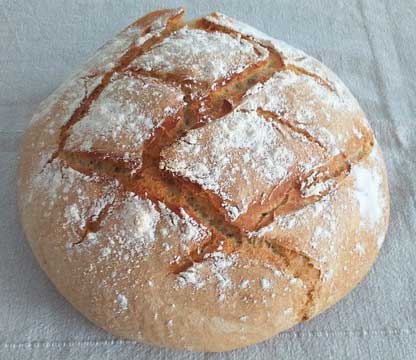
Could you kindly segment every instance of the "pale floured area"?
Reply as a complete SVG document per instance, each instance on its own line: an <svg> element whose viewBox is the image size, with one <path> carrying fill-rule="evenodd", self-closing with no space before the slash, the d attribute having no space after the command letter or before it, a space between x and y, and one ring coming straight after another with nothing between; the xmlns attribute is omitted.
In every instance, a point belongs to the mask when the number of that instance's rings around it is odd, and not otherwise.
<svg viewBox="0 0 416 360"><path fill-rule="evenodd" d="M208 33L204 31L196 29L189 29L185 27L165 39L159 44L155 46L148 52L132 62L132 65L150 71L172 74L177 77L195 82L203 82L211 84L218 80L232 76L234 74L241 72L250 65L259 61L264 60L267 55L267 50L259 46L253 46L253 44L241 38L235 38L227 34L218 32ZM222 55L227 52L226 58Z"/></svg>
<svg viewBox="0 0 416 360"><path fill-rule="evenodd" d="M233 221L246 212L251 205L262 205L286 181L305 176L309 176L302 183L301 196L305 197L318 196L329 191L338 184L332 179L316 182L317 169L329 162L336 156L347 158L357 156L372 135L361 110L356 103L346 101L310 76L287 70L279 72L263 84L257 84L246 93L240 104L233 112L203 127L191 131L176 143L162 152L161 168L183 177L218 195L229 217Z"/></svg>
<svg viewBox="0 0 416 360"><path fill-rule="evenodd" d="M389 201L385 170L380 149L359 105L336 76L307 55L220 14L212 15L205 22L179 23L180 9L152 13L137 21L104 47L79 74L61 88L41 106L23 141L20 167L19 195L23 224L36 257L58 290L89 319L117 336L162 346L199 351L224 351L257 343L318 314L347 294L366 274L378 253L387 228Z"/></svg>
<svg viewBox="0 0 416 360"><path fill-rule="evenodd" d="M66 106L64 110L68 112L69 116L78 108L83 97L89 94L99 83L102 79L102 75L116 66L118 61L128 50L132 46L139 46L153 37L159 36L162 30L166 28L167 22L174 16L179 16L183 11L173 10L162 13L157 19L149 17L141 23L134 23L128 27L116 37L105 44L83 65L82 69L76 72L52 94L42 102L31 120L32 123L44 118L47 114L51 112L54 106L65 104ZM63 114L55 119L60 121L59 127L68 121L67 116ZM55 125L53 120L50 125ZM143 35L146 29L147 33ZM60 99L63 95L64 99Z"/></svg>
<svg viewBox="0 0 416 360"><path fill-rule="evenodd" d="M246 212L250 204L268 193L272 187L277 185L287 178L289 170L294 166L296 159L292 151L286 145L285 139L281 139L273 124L254 112L241 112L237 111L202 128L191 131L170 149L166 149L162 154L161 168L175 173L201 185L203 189L210 190L220 196L229 217L234 220L242 213Z"/></svg>
<svg viewBox="0 0 416 360"><path fill-rule="evenodd" d="M26 145L31 158L26 160L26 171L31 172L33 177L39 174L53 156L54 153L58 150L59 146L61 127L70 120L73 113L81 104L85 96L89 96L100 83L103 78L99 76L88 79L74 79L70 80L64 84L40 104L31 121L32 127L36 131L43 132L39 141L33 141Z"/></svg>
<svg viewBox="0 0 416 360"><path fill-rule="evenodd" d="M319 270L321 284L319 290L324 300L319 306L324 308L332 304L335 300L332 294L334 290L343 286L347 289L362 278L359 272L351 273L351 269L357 261L363 269L371 266L372 260L363 255L376 255L381 247L387 225L389 208L389 200L387 194L387 183L384 175L385 169L379 146L375 145L369 156L357 165L353 165L351 172L337 190L318 201L299 210L286 215L276 216L272 223L248 235L252 237L261 237L273 243L296 250L308 256Z"/></svg>
<svg viewBox="0 0 416 360"><path fill-rule="evenodd" d="M154 37L158 37L173 17L179 17L183 12L182 8L159 12L158 16L148 16L141 21L131 24L116 37L105 44L93 55L81 69L77 71L39 105L31 119L31 124L40 131L44 133L42 140L31 144L31 150L27 152L32 154L32 159L25 164L28 168L33 167L31 171L35 174L41 171L43 166L52 158L59 147L61 128L70 121L72 115L102 82L106 72L111 71L132 46L139 46Z"/></svg>
<svg viewBox="0 0 416 360"><path fill-rule="evenodd" d="M384 191L386 186L383 172L383 168L379 168L375 165L383 161L380 149L376 146L371 153L367 162L371 164L370 166L360 165L353 167L351 175L354 179L355 189L354 194L359 206L359 210L361 218L360 226L365 227L369 226L375 229L383 219L384 211L388 205L388 199ZM383 243L378 242L379 249Z"/></svg>
<svg viewBox="0 0 416 360"><path fill-rule="evenodd" d="M199 224L181 208L178 215L161 203L155 204L151 200L142 198L132 193L127 193L123 198L114 201L108 216L104 219L98 232L91 231L87 236L87 241L74 248L68 246L68 253L89 251L93 248L99 248L99 252L102 258L97 260L99 262L105 258L126 262L145 258L149 256L150 252L164 252L172 254L167 264L180 261L184 255L193 247L210 237L210 232L204 226ZM129 218L128 222L122 221Z"/></svg>
<svg viewBox="0 0 416 360"><path fill-rule="evenodd" d="M160 36L163 30L165 30L168 23L174 17L180 16L184 11L181 9L173 9L166 11L160 11L158 16L149 16L140 22L137 21L129 26L99 49L97 53L91 57L76 76L84 76L89 75L92 73L101 73L111 71L117 64L117 59L125 55L132 46L139 47L152 38Z"/></svg>
<svg viewBox="0 0 416 360"><path fill-rule="evenodd" d="M230 17L220 13L213 13L204 18L209 22L227 28L254 39L264 46L269 46L276 50L281 56L284 64L289 67L293 66L303 70L312 75L316 75L322 79L343 98L339 101L343 101L350 103L354 106L358 106L357 102L350 92L340 79L329 69L323 64L311 56L300 50L291 46L283 41L274 38L248 25Z"/></svg>
<svg viewBox="0 0 416 360"><path fill-rule="evenodd" d="M362 111L355 102L349 102L317 81L313 77L288 70L278 73L263 85L253 88L242 101L241 109L255 109L259 108L273 113L281 119L307 134L313 139L321 144L327 155L335 156L342 152L353 151L355 147L360 146L359 140L371 131L366 125ZM355 145L350 151L351 144Z"/></svg>
<svg viewBox="0 0 416 360"><path fill-rule="evenodd" d="M182 91L178 88L164 83L156 79L130 74L114 74L112 80L93 104L84 118L70 129L64 150L95 153L104 156L110 154L117 159L134 162L136 169L140 168L142 159L141 155L143 144L153 136L155 130L169 117L173 119L184 105Z"/></svg>
<svg viewBox="0 0 416 360"><path fill-rule="evenodd" d="M50 121L48 128L51 133L53 133L69 120L70 117L80 105L84 97L90 94L101 81L102 77L98 76L87 79L72 78L63 84L52 94L39 105L36 112L31 120L31 124L35 123L46 118L47 119L51 120L50 114L56 112L58 106L60 106L61 116L54 121Z"/></svg>
<svg viewBox="0 0 416 360"><path fill-rule="evenodd" d="M386 229L388 224L388 216L385 215L389 213L390 203L386 173L383 156L380 149L377 145L370 154L368 161L373 166L366 169L365 166L361 167L356 167L353 175L355 178L355 196L359 204L361 219L360 227L369 227L378 233L376 240L379 251L385 239L385 232L378 230L381 223ZM377 164L383 164L378 167Z"/></svg>
<svg viewBox="0 0 416 360"><path fill-rule="evenodd" d="M96 176L88 176L80 173L65 165L60 160L56 159L46 165L41 172L35 175L32 179L31 191L27 193L21 204L22 211L27 211L31 208L36 212L36 216L39 226L35 231L45 236L56 221L60 223L64 230L67 238L64 248L70 249L87 235L89 222L95 222L100 215L115 199L118 193L119 183L116 179L106 181Z"/></svg>

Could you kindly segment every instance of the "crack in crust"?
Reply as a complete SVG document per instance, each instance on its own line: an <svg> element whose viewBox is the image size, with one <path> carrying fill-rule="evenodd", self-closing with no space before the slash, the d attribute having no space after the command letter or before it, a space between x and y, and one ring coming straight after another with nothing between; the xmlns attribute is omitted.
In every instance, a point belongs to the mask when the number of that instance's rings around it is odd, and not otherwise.
<svg viewBox="0 0 416 360"><path fill-rule="evenodd" d="M93 233L97 232L100 228L101 223L103 220L111 210L113 206L114 200L113 198L113 200L109 202L100 210L98 214L93 215L86 219L86 223L81 235L80 240L72 244L72 246L78 245L82 243L87 237L89 233Z"/></svg>
<svg viewBox="0 0 416 360"><path fill-rule="evenodd" d="M319 281L321 277L321 270L317 267L312 259L307 255L294 249L290 249L281 245L266 240L262 240L270 251L280 256L284 259L286 267L295 277L301 279L306 287L308 288L306 299L303 305L298 311L298 315L299 321L303 321L307 320L313 316L313 307L315 303L316 296L319 291L320 282Z"/></svg>
<svg viewBox="0 0 416 360"><path fill-rule="evenodd" d="M284 70L290 71L295 73L299 75L303 75L308 76L312 78L320 84L330 91L335 93L338 95L336 90L334 86L317 75L308 71L304 69L291 64L284 66Z"/></svg>
<svg viewBox="0 0 416 360"><path fill-rule="evenodd" d="M72 115L69 121L61 129L59 148L50 161L57 157L75 170L88 175L94 174L117 179L122 190L130 191L155 201L161 201L173 211L179 214L180 208L184 208L195 220L208 228L213 235L207 241L191 250L188 257L182 263L172 266L172 272L178 274L196 263L204 261L207 254L217 251L220 244L226 254L239 251L246 246L253 248L261 247L266 248L277 264L283 263L286 270L302 280L309 290L303 306L298 312L299 320L305 320L313 315L314 300L319 289L320 271L309 257L293 249L288 249L260 238L250 239L240 228L227 221L222 213L215 208L209 194L196 184L185 183L168 172L159 169L160 153L163 148L171 144L191 129L222 117L235 109L239 104L243 96L250 88L271 78L276 72L288 70L310 76L331 91L335 91L332 86L316 75L291 65L285 66L280 55L272 47L263 46L269 50L269 57L263 63L250 65L246 70L226 81L222 80L216 83L213 90L209 91L202 98L192 99L192 85L177 78L173 75L156 73L135 69L128 70L180 85L185 94L187 105L183 110L183 118L177 122L175 127L166 131L156 132L154 136L146 142L143 152L143 167L138 173L131 173L131 167L126 167L126 163L110 157L101 160L83 153L69 152L63 150L68 134L68 129L81 119L111 80L113 74L126 69L131 61L178 28L176 23L164 29L160 37L150 39L138 48L132 46L113 69L105 74L100 84L89 96L85 96L80 106ZM275 215L295 210L291 200L294 193L298 198L302 179L290 184L284 194L263 217L256 228L270 224ZM339 167L331 172L327 166L317 170L317 174L311 184L330 178L335 178L340 181L349 173L351 163L360 160L370 152L364 150L348 159L342 154ZM202 19L191 23L190 27L207 31L219 31L254 42L252 38ZM98 231L101 222L113 207L110 201L96 217L88 219L87 224L80 240L75 245L82 243L89 233ZM306 131L298 128L281 119L275 114L258 109L258 113L274 121L278 121L324 149L323 145ZM302 205L319 200L322 196L306 198Z"/></svg>
<svg viewBox="0 0 416 360"><path fill-rule="evenodd" d="M265 110L261 108L257 108L256 110L258 114L262 116L266 119L269 119L273 121L276 121L289 128L293 131L301 135L307 139L307 140L316 144L322 149L326 152L326 147L315 137L312 135L305 129L298 127L289 121L285 120L283 116L279 116L272 112Z"/></svg>
<svg viewBox="0 0 416 360"><path fill-rule="evenodd" d="M323 165L306 173L305 175L291 181L282 195L272 206L270 210L263 212L262 217L255 227L255 231L270 224L277 215L283 215L295 211L319 200L333 191L341 184L351 171L351 166L369 155L374 144L374 140L371 138L355 153L348 155L344 153L340 153ZM300 128L284 119L283 114L278 114L258 108L257 113L267 119L281 124L287 127L291 130L305 137L308 141L316 144L324 150L326 150L325 146L305 129ZM324 187L316 194L310 190L316 188L320 183ZM298 205L294 206L295 202Z"/></svg>
<svg viewBox="0 0 416 360"><path fill-rule="evenodd" d="M61 128L60 137L58 148L54 153L49 161L50 162L62 152L68 135L68 130L76 123L81 120L88 111L91 105L99 96L106 87L111 81L113 74L122 71L137 57L148 50L153 45L161 41L181 26L178 22L184 13L182 12L167 21L166 28L162 30L160 34L152 37L139 46L135 46L134 41L130 46L126 53L118 60L117 65L105 73L100 83L92 92L88 97L86 88L85 93L80 105L74 112L66 124ZM142 32L141 36L146 35L150 30L150 26ZM94 74L89 77L97 76Z"/></svg>
<svg viewBox="0 0 416 360"><path fill-rule="evenodd" d="M280 61L280 71L291 71L295 73L300 75L300 74L308 76L312 78L330 91L335 93L338 95L336 90L334 86L330 83L326 81L316 74L310 72L300 67L290 64L286 65L282 59L283 59L282 55L273 47L262 43L256 40L253 36L240 33L236 31L221 25L213 23L206 19L202 18L194 21L193 26L195 28L205 29L203 30L210 32L218 31L226 33L232 36L238 36L248 41L255 42L268 49L268 51L274 54L279 57ZM299 57L298 60L302 60Z"/></svg>
<svg viewBox="0 0 416 360"><path fill-rule="evenodd" d="M132 173L133 166L126 166L126 163L118 159L114 159L109 156L101 157L97 154L90 154L79 152L70 152L62 150L65 143L65 134L61 140L59 157L63 159L76 170L90 175L94 173L117 178L121 183L126 191L131 191L143 196L149 197L155 201L162 201L176 213L181 207L192 213L197 220L205 225L215 234L213 244L221 238L223 243L226 238L230 248L242 242L243 235L241 230L226 221L223 215L210 208L211 202L202 189L192 183L192 190L167 172L159 169L160 153L164 147L168 146L191 129L202 126L208 121L215 120L231 112L239 103L244 94L254 85L267 81L274 73L282 68L281 58L275 52L271 52L266 60L248 66L245 70L229 79L220 79L212 86L213 90L207 92L201 97L194 97L195 84L183 81L171 74L167 74L145 71L141 69L128 68L127 71L160 79L180 86L185 95L185 100L187 104L183 110L183 118L178 121L175 126L167 131L157 131L152 138L147 141L143 150L143 162L141 170L136 173ZM75 114L72 118L76 120L70 123L63 129L63 134L88 111L88 107L99 95L105 86L101 84L98 94L90 97L88 105L83 107L82 112ZM145 46L147 50L155 43ZM134 56L129 56L131 62ZM111 74L107 81L110 82ZM113 69L111 73L118 71Z"/></svg>

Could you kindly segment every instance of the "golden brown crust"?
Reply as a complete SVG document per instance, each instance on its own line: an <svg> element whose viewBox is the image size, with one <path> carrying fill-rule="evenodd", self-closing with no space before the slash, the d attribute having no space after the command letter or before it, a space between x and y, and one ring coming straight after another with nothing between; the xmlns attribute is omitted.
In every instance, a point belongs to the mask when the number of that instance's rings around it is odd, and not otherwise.
<svg viewBox="0 0 416 360"><path fill-rule="evenodd" d="M183 27L180 21L183 9L155 11L136 21L101 49L80 72L69 80L41 105L23 139L19 167L19 204L24 229L39 263L62 294L89 319L116 335L159 345L201 351L224 351L259 342L324 310L349 292L366 273L377 255L387 227L389 202L385 170L381 152L358 104L339 79L321 64L303 53L220 14L214 14ZM230 55L226 58L221 55L226 49Z"/></svg>

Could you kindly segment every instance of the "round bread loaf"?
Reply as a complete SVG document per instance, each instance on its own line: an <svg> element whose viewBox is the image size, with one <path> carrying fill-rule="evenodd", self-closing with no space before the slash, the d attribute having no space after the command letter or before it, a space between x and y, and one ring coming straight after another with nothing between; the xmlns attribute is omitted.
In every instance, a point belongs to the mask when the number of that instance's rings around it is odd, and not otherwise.
<svg viewBox="0 0 416 360"><path fill-rule="evenodd" d="M89 319L115 335L157 345L200 351L225 351L262 341L281 331L318 314L347 294L365 275L376 257L385 236L389 213L389 197L382 155L360 106L342 82L317 60L244 24L217 13L187 24L182 22L182 8L153 12L138 20L101 48L88 63L41 104L23 138L19 171L19 202L24 229L39 263L62 294Z"/></svg>

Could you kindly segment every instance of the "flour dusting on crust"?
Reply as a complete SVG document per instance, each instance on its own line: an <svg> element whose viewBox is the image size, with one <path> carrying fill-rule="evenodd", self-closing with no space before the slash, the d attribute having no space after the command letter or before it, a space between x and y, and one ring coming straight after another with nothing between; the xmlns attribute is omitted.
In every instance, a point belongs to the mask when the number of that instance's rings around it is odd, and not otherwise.
<svg viewBox="0 0 416 360"><path fill-rule="evenodd" d="M369 226L374 229L383 219L384 210L386 206L386 201L383 188L382 187L382 175L376 165L377 157L377 150L374 148L370 156L371 166L367 166L358 164L353 166L351 171L351 175L354 179L355 189L354 193L355 198L359 205L359 209L362 221L362 226Z"/></svg>
<svg viewBox="0 0 416 360"><path fill-rule="evenodd" d="M246 24L220 13L214 13L204 18L210 22L219 25L251 38L257 41L262 45L272 47L278 52L282 59L285 66L291 65L302 69L321 78L335 90L341 101L347 106L354 108L359 106L357 102L350 92L343 83L331 70L314 58L300 50L293 47L283 41L274 38Z"/></svg>
<svg viewBox="0 0 416 360"><path fill-rule="evenodd" d="M228 273L231 268L235 265L238 259L238 254L225 254L219 251L218 251L205 255L203 262L193 264L191 267L177 275L177 286L180 288L190 286L196 289L201 289L210 284L216 287L218 300L220 302L224 301L227 292L237 285L232 283L232 281Z"/></svg>
<svg viewBox="0 0 416 360"><path fill-rule="evenodd" d="M41 103L37 111L32 118L31 124L43 118L55 108L59 102L62 102L62 110L69 115L66 116L54 116L54 121L58 120L61 125L66 123L67 119L79 106L84 96L88 96L101 81L104 73L111 70L132 45L138 47L151 38L159 36L166 27L168 20L184 11L181 9L173 9L163 13L152 22L149 25L147 33L143 35L145 27L132 24L100 48L86 63L45 100Z"/></svg>
<svg viewBox="0 0 416 360"><path fill-rule="evenodd" d="M316 60L286 44L221 14L213 14L178 30L166 29L167 22L183 10L170 10L150 14L129 27L105 46L72 78L41 105L25 145L26 164L34 163L20 181L22 213L33 239L32 246L54 282L63 287L70 300L104 328L122 330L129 336L180 347L192 332L218 340L219 335L236 333L243 344L248 329L270 334L315 314L333 303L355 285L368 268L384 238L388 199L382 158L375 147L368 157L367 151L373 143L372 133L359 106L340 80ZM181 334L184 317L190 327ZM207 25L206 21L222 26Z"/></svg>
<svg viewBox="0 0 416 360"><path fill-rule="evenodd" d="M291 124L302 131L307 133L321 144L330 155L334 156L346 150L351 138L355 138L354 133L361 122L353 119L361 119L362 115L358 107L354 108L346 107L339 97L309 76L289 71L282 71L277 73L264 84L248 91L240 106L243 109L254 109L259 108L273 113L283 120Z"/></svg>
<svg viewBox="0 0 416 360"><path fill-rule="evenodd" d="M199 129L192 130L184 137L162 154L161 168L165 169L199 184L204 189L213 191L221 197L231 219L235 220L240 214L246 212L250 204L258 199L263 191L269 191L271 187L284 181L294 161L293 153L281 144L279 136L271 122L267 121L255 112L242 112L236 111Z"/></svg>
<svg viewBox="0 0 416 360"><path fill-rule="evenodd" d="M95 53L75 76L80 77L90 76L91 74L98 73L103 73L111 70L117 63L120 58L125 55L132 46L139 47L152 38L159 37L164 29L165 29L169 20L183 12L183 10L179 8L165 11L151 21L146 23L134 23L126 28L114 38L109 41Z"/></svg>
<svg viewBox="0 0 416 360"><path fill-rule="evenodd" d="M148 71L154 71L175 74L175 76L180 76L185 80L198 81L212 83L217 80L228 77L241 72L250 65L256 63L265 59L268 51L260 46L255 46L251 43L243 39L234 38L227 34L218 32L208 33L202 30L192 29L185 27L171 35L160 43L154 46L151 50L134 61L132 65L142 68Z"/></svg>
<svg viewBox="0 0 416 360"><path fill-rule="evenodd" d="M211 235L206 227L197 223L185 210L181 209L178 215L161 202L155 204L151 200L143 198L133 193L127 193L124 197L115 200L111 210L103 220L98 231L94 233L83 242L76 246L75 251L79 252L88 251L95 247L99 246L102 259L109 256L120 261L127 261L148 256L154 253L156 242L162 246L168 242L173 245L164 246L166 252L180 253L189 251L189 246L198 244ZM174 244L177 249L172 249ZM71 248L71 254L75 249Z"/></svg>
<svg viewBox="0 0 416 360"><path fill-rule="evenodd" d="M178 88L164 83L158 80L147 77L136 76L127 74L114 74L113 79L91 106L86 116L70 128L69 134L65 146L65 150L111 154L121 159L136 160L139 168L141 163L141 149L147 139L152 137L153 133L163 122L167 117L172 116L183 107L183 95Z"/></svg>

